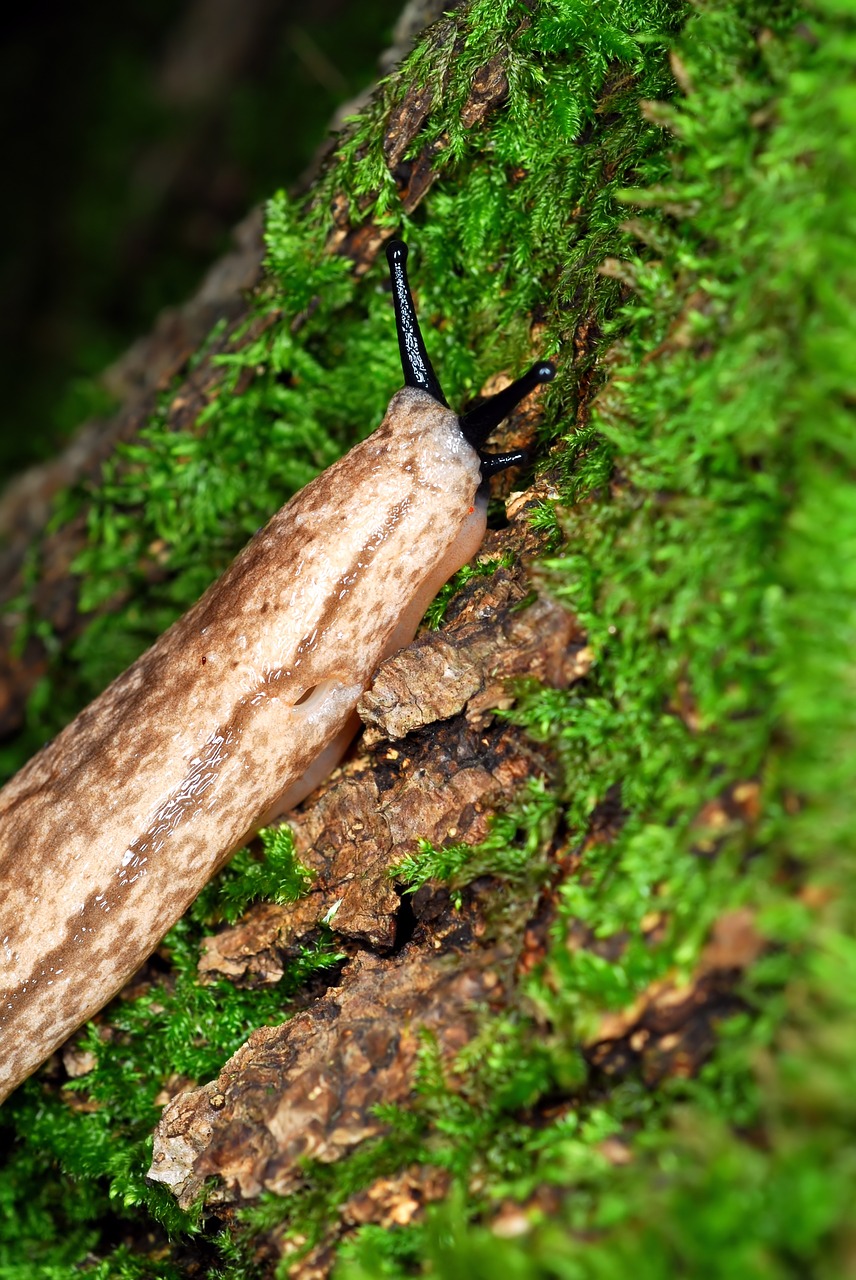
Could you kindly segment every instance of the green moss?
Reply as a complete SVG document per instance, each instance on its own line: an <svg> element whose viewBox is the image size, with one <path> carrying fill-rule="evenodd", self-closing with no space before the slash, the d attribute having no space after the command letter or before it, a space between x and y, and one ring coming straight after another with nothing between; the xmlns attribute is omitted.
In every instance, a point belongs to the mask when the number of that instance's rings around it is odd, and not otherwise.
<svg viewBox="0 0 856 1280"><path fill-rule="evenodd" d="M486 1207L472 1192L431 1215L418 1234L418 1256L430 1274L616 1277L641 1264L650 1275L844 1275L849 1248L853 1160L852 868L854 825L846 782L854 767L854 697L848 674L854 631L852 442L854 258L843 242L853 224L853 88L843 77L855 43L852 25L830 5L785 40L773 30L787 12L707 10L692 21L678 48L694 92L667 113L675 152L667 188L629 191L622 198L649 211L640 233L659 250L657 260L626 254L635 297L612 325L618 341L585 456L588 484L570 478L564 526L570 549L547 564L553 587L583 618L597 659L591 679L568 696L545 691L514 713L517 720L563 749L567 769L569 821L581 833L596 802L617 792L627 819L617 840L587 852L582 879L565 886L554 954L530 989L561 1047L593 1031L602 1010L625 1005L656 977L689 973L712 921L726 910L750 904L765 937L780 946L750 970L743 991L755 1016L734 1021L714 1061L695 1082L673 1083L635 1100L612 1088L604 1107L632 1136L633 1162L598 1177L594 1150L563 1181L571 1196L556 1216L531 1209L531 1230L519 1246L472 1222ZM755 777L764 783L765 815L755 832L725 831L713 860L693 853L695 816L728 784ZM371 1231L347 1250L339 1276L405 1275ZM574 921L600 937L627 935L619 960L565 947L564 931ZM835 904L812 912L793 897L794 855ZM666 915L666 936L653 947L644 937L641 918L653 907ZM531 1177L544 1185L551 1165L539 1155ZM678 715L682 685L692 709L690 725ZM614 465L619 484L601 487Z"/></svg>
<svg viewBox="0 0 856 1280"><path fill-rule="evenodd" d="M202 891L192 907L193 917L201 922L221 918L232 925L255 900L264 899L281 905L297 901L310 888L312 875L295 857L293 835L290 827L264 828L257 834L262 846L262 854L246 848L235 853L222 873Z"/></svg>
<svg viewBox="0 0 856 1280"><path fill-rule="evenodd" d="M473 563L463 566L440 590L425 612L424 624L435 631L442 625L449 603L464 585L475 578L491 576L501 567L510 567L512 560L509 553L505 553L493 559L480 558Z"/></svg>

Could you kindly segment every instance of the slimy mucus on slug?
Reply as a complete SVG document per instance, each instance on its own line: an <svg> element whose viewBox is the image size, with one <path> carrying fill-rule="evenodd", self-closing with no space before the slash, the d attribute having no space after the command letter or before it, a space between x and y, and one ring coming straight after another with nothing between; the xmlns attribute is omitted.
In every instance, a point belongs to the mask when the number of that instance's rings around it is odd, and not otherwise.
<svg viewBox="0 0 856 1280"><path fill-rule="evenodd" d="M555 375L551 363L538 363L512 385L459 419L449 408L428 358L409 292L405 245L392 241L387 249L404 380L376 431L298 493L265 526L196 604L0 791L0 942L3 964L0 995L0 1100L121 988L235 848L253 831L303 798L332 770L357 728L356 705L382 658L410 642L427 605L440 586L477 552L485 531L486 477L520 460L521 454L485 455L480 449L490 432L528 392Z"/></svg>

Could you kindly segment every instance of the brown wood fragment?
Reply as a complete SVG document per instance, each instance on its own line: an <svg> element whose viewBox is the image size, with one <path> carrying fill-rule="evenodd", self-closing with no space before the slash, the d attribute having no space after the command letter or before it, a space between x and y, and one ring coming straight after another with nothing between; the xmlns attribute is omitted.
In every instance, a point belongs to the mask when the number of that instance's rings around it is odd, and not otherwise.
<svg viewBox="0 0 856 1280"><path fill-rule="evenodd" d="M216 1177L219 1189L210 1199L252 1198L265 1189L284 1196L300 1183L302 1159L333 1162L385 1127L374 1111L378 1103L403 1103L409 1095L422 1034L432 1034L442 1059L450 1060L475 1033L481 1007L501 1007L507 998L514 951L508 942L481 943L485 925L475 904L459 913L448 908L417 931L411 943L389 961L361 952L346 968L341 983L285 1025L257 1030L210 1084L180 1095L167 1107L155 1132L150 1178L168 1185L184 1207L193 1202L207 1178Z"/></svg>
<svg viewBox="0 0 856 1280"><path fill-rule="evenodd" d="M335 1265L337 1246L342 1235L369 1223L378 1225L387 1230L408 1225L422 1216L426 1205L444 1199L451 1186L451 1177L447 1171L430 1166L412 1165L393 1177L380 1177L367 1188L351 1196L339 1209L338 1220L328 1224L323 1241L288 1268L289 1280L326 1280ZM288 1257L293 1240L289 1237L281 1242L281 1256Z"/></svg>
<svg viewBox="0 0 856 1280"><path fill-rule="evenodd" d="M404 211L409 214L416 209L440 175L440 169L435 163L437 159L448 146L448 135L444 132L435 139L425 145L413 161L399 166L396 178L400 200Z"/></svg>
<svg viewBox="0 0 856 1280"><path fill-rule="evenodd" d="M701 856L714 856L726 838L745 828L751 828L757 822L761 812L761 794L759 782L752 780L738 782L724 789L722 793L704 805L693 822L694 837L693 850Z"/></svg>
<svg viewBox="0 0 856 1280"><path fill-rule="evenodd" d="M383 143L384 156L391 171L399 164L407 150L421 129L430 111L433 101L433 86L429 84L422 86L415 84L409 86L402 100L390 111Z"/></svg>
<svg viewBox="0 0 856 1280"><path fill-rule="evenodd" d="M342 1220L349 1226L376 1223L386 1228L407 1225L418 1216L424 1204L442 1199L448 1191L451 1184L451 1177L447 1170L429 1166L412 1165L401 1173L391 1177L381 1177L364 1190L350 1197L341 1210Z"/></svg>
<svg viewBox="0 0 856 1280"><path fill-rule="evenodd" d="M354 263L354 274L359 277L364 275L369 271L382 247L391 234L388 229L381 230L370 222L363 222L353 226L347 220L343 225L331 232L326 244L327 250L348 258Z"/></svg>
<svg viewBox="0 0 856 1280"><path fill-rule="evenodd" d="M603 1018L596 1041L586 1048L586 1058L592 1066L610 1076L638 1073L651 1088L670 1076L688 1077L696 1074L715 1046L717 1024L745 1008L734 988L734 971L714 970L701 976L687 988L677 988L669 984L657 984L628 1010Z"/></svg>
<svg viewBox="0 0 856 1280"><path fill-rule="evenodd" d="M312 804L290 816L297 856L316 876L310 893L296 903L283 906L262 904L250 909L240 923L205 940L199 972L223 974L247 986L274 983L283 975L285 960L309 940L328 913L337 936L347 944L364 944L387 951L395 945L400 901L389 872L394 865L417 850L420 835L441 846L446 840L474 844L486 838L491 813L508 806L529 778L546 775L550 758L508 726L478 735L458 721L410 744L410 749L393 760L381 757L371 770L361 760L326 788Z"/></svg>
<svg viewBox="0 0 856 1280"><path fill-rule="evenodd" d="M518 613L512 611L515 603L520 603L520 585L513 577L496 574L494 601L504 597L503 606L485 613L450 634L428 633L381 665L371 689L362 696L358 711L367 728L366 741L373 744L381 739L399 740L414 730L466 710L467 719L476 727L484 726L492 711L512 706L515 698L508 682L527 676L554 687L566 687L580 663L567 661L572 640L579 640L575 655L584 647L570 615L549 599L539 598Z"/></svg>
<svg viewBox="0 0 856 1280"><path fill-rule="evenodd" d="M461 122L466 129L481 123L504 102L508 94L508 81L502 55L498 54L475 72L468 98L461 112Z"/></svg>
<svg viewBox="0 0 856 1280"><path fill-rule="evenodd" d="M81 1049L73 1039L65 1044L61 1051L63 1067L70 1079L75 1079L86 1075L94 1070L97 1065L97 1056L93 1051Z"/></svg>
<svg viewBox="0 0 856 1280"><path fill-rule="evenodd" d="M766 944L756 929L752 913L744 908L724 914L715 924L691 982L682 987L667 979L653 984L626 1009L603 1016L596 1037L586 1050L589 1061L609 1076L638 1070L647 1084L654 1086L667 1076L689 1076L696 1073L715 1045L717 1023L743 1009L743 1003L735 991L736 978L758 958Z"/></svg>
<svg viewBox="0 0 856 1280"><path fill-rule="evenodd" d="M701 973L709 972L746 969L759 958L766 944L756 928L754 913L745 907L725 913L714 924L710 938L702 953L700 964Z"/></svg>

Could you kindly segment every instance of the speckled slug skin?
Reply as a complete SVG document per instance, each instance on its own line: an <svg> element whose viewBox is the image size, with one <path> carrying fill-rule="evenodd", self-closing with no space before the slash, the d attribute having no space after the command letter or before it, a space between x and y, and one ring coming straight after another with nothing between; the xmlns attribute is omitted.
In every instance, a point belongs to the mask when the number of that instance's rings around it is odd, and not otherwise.
<svg viewBox="0 0 856 1280"><path fill-rule="evenodd" d="M425 392L407 387L396 394L379 429L292 499L258 534L199 602L0 791L0 934L4 962L0 1003L0 1097L4 1097L122 986L240 842L272 812L322 752L346 727L383 654L408 642L437 587L476 552L484 533L484 502L475 500L480 481L480 457L462 436L457 417Z"/></svg>

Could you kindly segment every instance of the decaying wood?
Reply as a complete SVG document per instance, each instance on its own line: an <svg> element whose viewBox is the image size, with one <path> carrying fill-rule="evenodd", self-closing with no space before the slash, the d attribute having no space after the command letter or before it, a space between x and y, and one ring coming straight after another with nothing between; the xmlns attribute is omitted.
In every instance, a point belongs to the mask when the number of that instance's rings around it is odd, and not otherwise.
<svg viewBox="0 0 856 1280"><path fill-rule="evenodd" d="M446 890L426 887L413 897L415 931L402 949L387 956L360 951L348 963L340 983L286 1025L255 1032L212 1083L177 1096L165 1111L156 1133L150 1177L170 1185L182 1205L191 1203L208 1179L216 1180L206 1195L209 1205L255 1197L263 1188L285 1194L300 1185L303 1157L332 1162L384 1129L375 1109L379 1103L408 1103L421 1036L431 1034L446 1064L473 1037L484 1017L518 1001L517 978L532 967L533 944L525 921L538 921L540 936L554 924L558 886L581 862L557 849L550 882L537 894L531 889L502 898L495 880L476 881L465 893L462 908L455 909ZM695 1074L712 1049L718 1022L744 1008L734 989L740 974L765 947L749 911L735 911L718 920L692 981L682 986L668 980L652 985L627 1011L605 1017L585 1052L592 1067L609 1075L640 1073L653 1086L667 1076ZM292 1273L296 1277L328 1274L334 1239L363 1221L383 1222L396 1208L410 1217L420 1213L425 1199L406 1193L400 1203L383 1178L360 1195L360 1212L331 1225L328 1236ZM598 940L572 928L567 945L621 951L622 937ZM629 1156L620 1140L609 1157L619 1163ZM234 940L247 934L240 929L228 932ZM651 918L652 937L662 922ZM342 778L330 790L348 786Z"/></svg>
<svg viewBox="0 0 856 1280"><path fill-rule="evenodd" d="M487 836L491 814L511 803L529 779L549 773L549 757L510 729L495 726L475 734L462 719L429 734L415 735L407 747L380 752L374 760L356 761L309 806L291 818L298 858L314 873L314 884L305 898L290 906L263 904L251 909L239 924L206 940L199 971L220 973L246 984L277 982L288 958L313 937L320 921L329 916L338 940L387 951L396 945L401 901L390 872L404 857L417 851L419 836L440 845L450 841L475 844Z"/></svg>
<svg viewBox="0 0 856 1280"><path fill-rule="evenodd" d="M427 894L430 917L400 954L388 959L361 951L348 966L341 983L285 1025L257 1030L227 1064L214 1082L178 1096L166 1109L156 1131L150 1178L168 1184L182 1205L190 1205L210 1176L218 1180L210 1199L252 1198L265 1189L287 1195L302 1179L301 1160L307 1157L331 1163L385 1127L374 1109L381 1103L403 1103L411 1093L413 1071L423 1034L432 1034L442 1057L449 1061L477 1031L479 1010L502 1007L508 999L514 956L513 945L505 940L482 946L485 921L476 904L460 912L450 910L446 902L439 914L433 896Z"/></svg>
<svg viewBox="0 0 856 1280"><path fill-rule="evenodd" d="M513 706L512 681L528 678L562 689L585 673L588 661L578 659L586 646L568 614L549 599L539 598L519 613L512 611L519 602L520 580L500 571L492 585L493 601L506 597L497 613L480 617L445 634L427 633L382 666L372 686L362 697L358 710L367 727L366 740L369 745L382 740L398 741L413 731L466 710L466 719L475 729L486 723L492 711Z"/></svg>
<svg viewBox="0 0 856 1280"><path fill-rule="evenodd" d="M265 1244L272 1259L291 1261L287 1273L290 1280L327 1280L336 1261L336 1247L342 1236L363 1225L372 1224L387 1230L406 1225L421 1217L426 1205L444 1199L451 1187L452 1179L448 1171L428 1165L413 1164L399 1174L389 1177L380 1176L365 1189L350 1196L338 1209L337 1220L327 1224L321 1241L305 1253L306 1240L279 1230L273 1231Z"/></svg>

